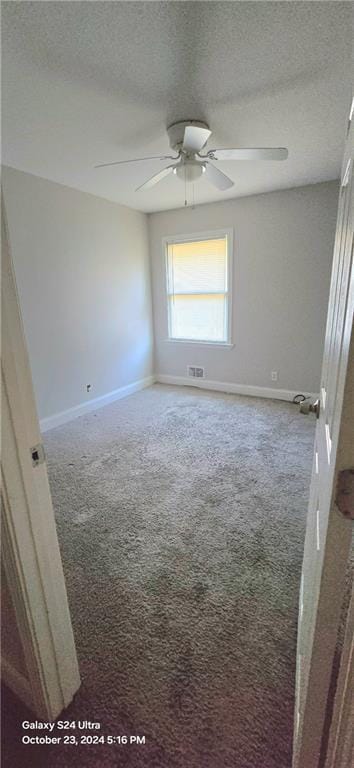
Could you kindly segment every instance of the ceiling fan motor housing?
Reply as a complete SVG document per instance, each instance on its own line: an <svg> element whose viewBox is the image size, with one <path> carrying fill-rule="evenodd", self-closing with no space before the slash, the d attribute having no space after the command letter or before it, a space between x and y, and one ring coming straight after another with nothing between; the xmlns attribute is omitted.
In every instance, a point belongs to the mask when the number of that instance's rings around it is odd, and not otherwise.
<svg viewBox="0 0 354 768"><path fill-rule="evenodd" d="M186 127L190 126L203 128L209 130L208 124L202 121L194 120L186 120L174 123L167 128L167 131L171 148L177 152L181 149L184 140L184 136Z"/></svg>

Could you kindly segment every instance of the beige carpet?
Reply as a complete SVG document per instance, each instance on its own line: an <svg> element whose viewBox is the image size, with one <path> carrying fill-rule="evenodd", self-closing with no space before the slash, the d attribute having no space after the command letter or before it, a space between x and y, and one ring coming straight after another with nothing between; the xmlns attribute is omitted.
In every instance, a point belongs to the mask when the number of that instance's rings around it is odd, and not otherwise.
<svg viewBox="0 0 354 768"><path fill-rule="evenodd" d="M287 403L158 385L45 434L45 442L53 497L83 684L66 717L100 720L103 734L146 735L146 746L104 746L33 748L30 755L9 747L13 766L83 767L166 768L291 768L297 604L315 423L299 414L297 406ZM8 714L7 741L15 742L16 724L13 710Z"/></svg>

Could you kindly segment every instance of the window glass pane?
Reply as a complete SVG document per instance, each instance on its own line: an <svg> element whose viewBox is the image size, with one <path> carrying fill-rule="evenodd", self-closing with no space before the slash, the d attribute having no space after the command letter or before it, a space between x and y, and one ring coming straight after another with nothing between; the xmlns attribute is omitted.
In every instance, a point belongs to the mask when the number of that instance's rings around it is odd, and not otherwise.
<svg viewBox="0 0 354 768"><path fill-rule="evenodd" d="M200 293L222 292L227 290L227 244L226 237L216 239L172 244L168 245L168 293Z"/></svg>
<svg viewBox="0 0 354 768"><path fill-rule="evenodd" d="M169 297L170 323L170 337L178 339L188 339L210 341L218 341L223 342L227 341L227 297L223 294L206 294L202 295L194 294L183 295L180 294Z"/></svg>
<svg viewBox="0 0 354 768"><path fill-rule="evenodd" d="M223 342L228 341L228 267L227 240L226 236L195 241L176 243L169 243L167 247L167 280L169 311L169 334L171 338Z"/></svg>

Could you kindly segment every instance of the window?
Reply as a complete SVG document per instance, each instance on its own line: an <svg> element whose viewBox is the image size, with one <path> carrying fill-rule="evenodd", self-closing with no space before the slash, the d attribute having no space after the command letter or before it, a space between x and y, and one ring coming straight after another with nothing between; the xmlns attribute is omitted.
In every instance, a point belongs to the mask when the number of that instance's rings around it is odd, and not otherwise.
<svg viewBox="0 0 354 768"><path fill-rule="evenodd" d="M230 343L230 295L229 291L230 273L230 235L226 233L203 239L195 239L179 241L171 240L166 241L168 319L170 339L219 343Z"/></svg>

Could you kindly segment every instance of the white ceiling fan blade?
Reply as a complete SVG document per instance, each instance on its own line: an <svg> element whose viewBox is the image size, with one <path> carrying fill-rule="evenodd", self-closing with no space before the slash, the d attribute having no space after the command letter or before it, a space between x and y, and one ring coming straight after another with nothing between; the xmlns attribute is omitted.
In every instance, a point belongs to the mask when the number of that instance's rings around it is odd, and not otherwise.
<svg viewBox="0 0 354 768"><path fill-rule="evenodd" d="M212 159L221 160L273 160L278 161L285 160L288 156L288 152L287 148L239 148L235 149L216 149L210 150L210 152Z"/></svg>
<svg viewBox="0 0 354 768"><path fill-rule="evenodd" d="M205 177L216 187L220 190L225 190L230 188L234 186L234 182L226 175L222 172L215 166L209 162L207 162L206 165Z"/></svg>
<svg viewBox="0 0 354 768"><path fill-rule="evenodd" d="M148 189L152 187L159 182L173 171L174 165L170 165L160 171L138 187L135 191L138 191L144 189Z"/></svg>
<svg viewBox="0 0 354 768"><path fill-rule="evenodd" d="M168 156L162 155L164 156L155 156L139 158L130 159L105 163L98 164L93 167L95 168L99 168L128 163L132 163L144 161L155 160L178 159L178 156L174 157L172 156Z"/></svg>
<svg viewBox="0 0 354 768"><path fill-rule="evenodd" d="M210 130L206 128L195 126L187 126L185 129L183 142L182 149L186 152L194 153L198 153L205 145L207 141L211 134Z"/></svg>

